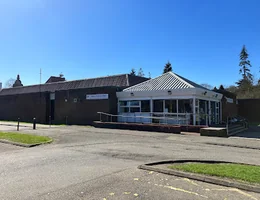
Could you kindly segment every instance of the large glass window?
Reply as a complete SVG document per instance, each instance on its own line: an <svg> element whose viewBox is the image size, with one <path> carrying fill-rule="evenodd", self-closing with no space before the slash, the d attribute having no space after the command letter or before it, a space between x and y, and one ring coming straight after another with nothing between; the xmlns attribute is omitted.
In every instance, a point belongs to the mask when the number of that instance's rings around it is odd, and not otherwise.
<svg viewBox="0 0 260 200"><path fill-rule="evenodd" d="M141 102L141 112L150 112L150 100L144 100L142 101Z"/></svg>
<svg viewBox="0 0 260 200"><path fill-rule="evenodd" d="M216 102L212 101L211 102L211 123L214 124L216 123Z"/></svg>
<svg viewBox="0 0 260 200"><path fill-rule="evenodd" d="M165 112L172 113L177 113L177 106L176 108L177 105L176 100L165 100Z"/></svg>
<svg viewBox="0 0 260 200"><path fill-rule="evenodd" d="M136 112L140 112L140 101L120 101L119 104L119 112L121 113Z"/></svg>
<svg viewBox="0 0 260 200"><path fill-rule="evenodd" d="M119 102L120 106L127 106L127 101L121 101Z"/></svg>
<svg viewBox="0 0 260 200"><path fill-rule="evenodd" d="M120 107L120 112L123 113L129 112L129 107Z"/></svg>
<svg viewBox="0 0 260 200"><path fill-rule="evenodd" d="M199 103L199 113L200 121L200 125L206 125L207 123L207 101L205 100L200 100Z"/></svg>
<svg viewBox="0 0 260 200"><path fill-rule="evenodd" d="M136 112L140 112L140 107L130 107L130 112L132 113Z"/></svg>
<svg viewBox="0 0 260 200"><path fill-rule="evenodd" d="M192 110L192 99L186 99L184 100L178 100L178 113L190 113L194 112Z"/></svg>
<svg viewBox="0 0 260 200"><path fill-rule="evenodd" d="M140 102L138 101L128 101L130 102L130 106L139 106L140 104Z"/></svg>
<svg viewBox="0 0 260 200"><path fill-rule="evenodd" d="M220 120L220 103L218 102L216 102L216 124L218 124Z"/></svg>
<svg viewBox="0 0 260 200"><path fill-rule="evenodd" d="M153 103L153 112L163 112L163 100L154 100Z"/></svg>

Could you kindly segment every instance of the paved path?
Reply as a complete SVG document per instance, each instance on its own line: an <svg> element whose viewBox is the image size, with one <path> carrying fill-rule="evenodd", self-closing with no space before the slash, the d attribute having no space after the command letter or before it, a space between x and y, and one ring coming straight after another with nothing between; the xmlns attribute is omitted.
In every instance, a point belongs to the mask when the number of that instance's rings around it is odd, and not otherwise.
<svg viewBox="0 0 260 200"><path fill-rule="evenodd" d="M18 122L8 121L0 121L1 132L2 131L17 131ZM20 131L27 130L32 130L33 128L33 123L28 123L20 122L19 125L19 129ZM57 125L53 125L49 126L51 125L40 124L36 124L37 129L41 129L48 128L49 130L50 126L52 128L57 128L62 126Z"/></svg>
<svg viewBox="0 0 260 200"><path fill-rule="evenodd" d="M236 137L249 138L255 138L260 140L260 126L250 126L249 129L243 132L236 134Z"/></svg>
<svg viewBox="0 0 260 200"><path fill-rule="evenodd" d="M88 128L75 126L46 128L35 130L26 130L27 133L52 136L55 140L52 144L29 148L13 148L0 152L0 200L19 199L81 199L94 200L99 199L103 200L141 199L216 199L240 200L249 199L253 200L260 199L260 194L252 193L191 180L137 169L137 165L160 160L187 158L196 158L226 160L256 164L260 164L260 151L256 150L206 144L206 142L234 143L242 145L260 145L259 141L251 139L215 138L210 138L186 135L179 135L133 131ZM6 145L0 144L0 150L5 149Z"/></svg>

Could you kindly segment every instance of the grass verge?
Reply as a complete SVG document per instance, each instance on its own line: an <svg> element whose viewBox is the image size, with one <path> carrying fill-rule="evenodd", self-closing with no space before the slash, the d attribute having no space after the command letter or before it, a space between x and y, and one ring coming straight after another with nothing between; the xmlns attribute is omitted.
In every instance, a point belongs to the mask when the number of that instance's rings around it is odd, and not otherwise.
<svg viewBox="0 0 260 200"><path fill-rule="evenodd" d="M50 142L53 140L50 138L45 136L31 135L27 134L23 134L11 132L0 132L0 139L2 139L14 142L26 144L32 144L45 143Z"/></svg>
<svg viewBox="0 0 260 200"><path fill-rule="evenodd" d="M260 123L254 122L256 123L249 123L249 126L260 126Z"/></svg>
<svg viewBox="0 0 260 200"><path fill-rule="evenodd" d="M260 166L256 166L239 164L234 164L222 163L216 164L196 163L185 163L183 164L177 164L169 166L170 169L182 170L183 171L202 174L221 177L224 177L238 180L239 181L244 181L246 182L260 184Z"/></svg>

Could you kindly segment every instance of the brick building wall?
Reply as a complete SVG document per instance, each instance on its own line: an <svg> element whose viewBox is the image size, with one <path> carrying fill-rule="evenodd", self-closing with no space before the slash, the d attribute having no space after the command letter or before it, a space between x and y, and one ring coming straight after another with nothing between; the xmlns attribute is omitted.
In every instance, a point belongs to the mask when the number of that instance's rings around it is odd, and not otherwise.
<svg viewBox="0 0 260 200"><path fill-rule="evenodd" d="M68 124L90 124L94 121L99 120L99 114L96 113L98 112L113 113L117 113L117 99L116 94L117 88L113 87L105 87L101 88L82 89L63 91L57 91L55 94L55 113L54 122L60 124L65 124L67 119ZM94 100L87 100L86 97L87 94L108 94L109 99Z"/></svg>
<svg viewBox="0 0 260 200"><path fill-rule="evenodd" d="M99 120L99 116L96 112L103 112L117 114L117 102L116 91L121 90L117 87L101 87L99 88L73 89L74 90L55 91L54 110L54 114L53 118L52 123L61 124L66 124L66 120L68 124L92 124L92 121ZM31 122L34 117L36 117L38 123L49 123L49 117L51 114L51 107L50 92L46 92L44 93L33 93L12 95L8 95L0 96L0 120L12 120L16 121L18 117L22 120L21 121ZM86 97L87 94L109 94L109 99L95 100L87 100Z"/></svg>
<svg viewBox="0 0 260 200"><path fill-rule="evenodd" d="M227 119L227 117L234 117L238 116L238 106L236 102L236 98L229 98L233 100L233 103L228 102L225 96L224 95L221 101L222 105L222 121L224 121L224 123Z"/></svg>
<svg viewBox="0 0 260 200"><path fill-rule="evenodd" d="M32 122L33 118L36 117L38 122L45 122L46 118L46 107L47 103L48 95L47 93L34 93L30 94L11 95L5 96L0 96L0 120L9 120L16 121L19 117L21 121Z"/></svg>

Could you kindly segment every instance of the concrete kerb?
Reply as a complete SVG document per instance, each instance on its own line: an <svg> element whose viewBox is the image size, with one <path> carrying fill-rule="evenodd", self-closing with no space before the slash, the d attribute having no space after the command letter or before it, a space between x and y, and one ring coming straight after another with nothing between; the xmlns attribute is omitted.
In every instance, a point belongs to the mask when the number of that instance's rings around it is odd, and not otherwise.
<svg viewBox="0 0 260 200"><path fill-rule="evenodd" d="M0 139L0 141L1 143L10 144L17 146L29 148L41 145L46 144L53 142L53 140L51 139L48 141L41 143L27 144L14 142L2 139Z"/></svg>
<svg viewBox="0 0 260 200"><path fill-rule="evenodd" d="M251 149L256 150L260 150L260 147L256 147L244 146L240 145L226 144L217 143L211 142L205 142L204 144L210 145L221 146L233 147L240 148Z"/></svg>
<svg viewBox="0 0 260 200"><path fill-rule="evenodd" d="M10 124L0 123L0 125L4 126L8 126L17 127L17 124ZM31 126L27 125L19 124L19 127L29 127Z"/></svg>
<svg viewBox="0 0 260 200"><path fill-rule="evenodd" d="M248 191L260 193L260 185L253 185L245 183L243 183L233 180L228 180L212 176L205 175L186 172L171 169L163 168L158 167L158 165L162 165L178 163L192 162L213 163L224 163L243 164L247 164L245 163L238 163L223 161L203 160L172 160L170 161L163 161L151 163L146 164L138 166L139 169L147 170L161 173L169 175L173 175L175 176L189 178L191 179L209 183L220 185L228 187L232 187Z"/></svg>

